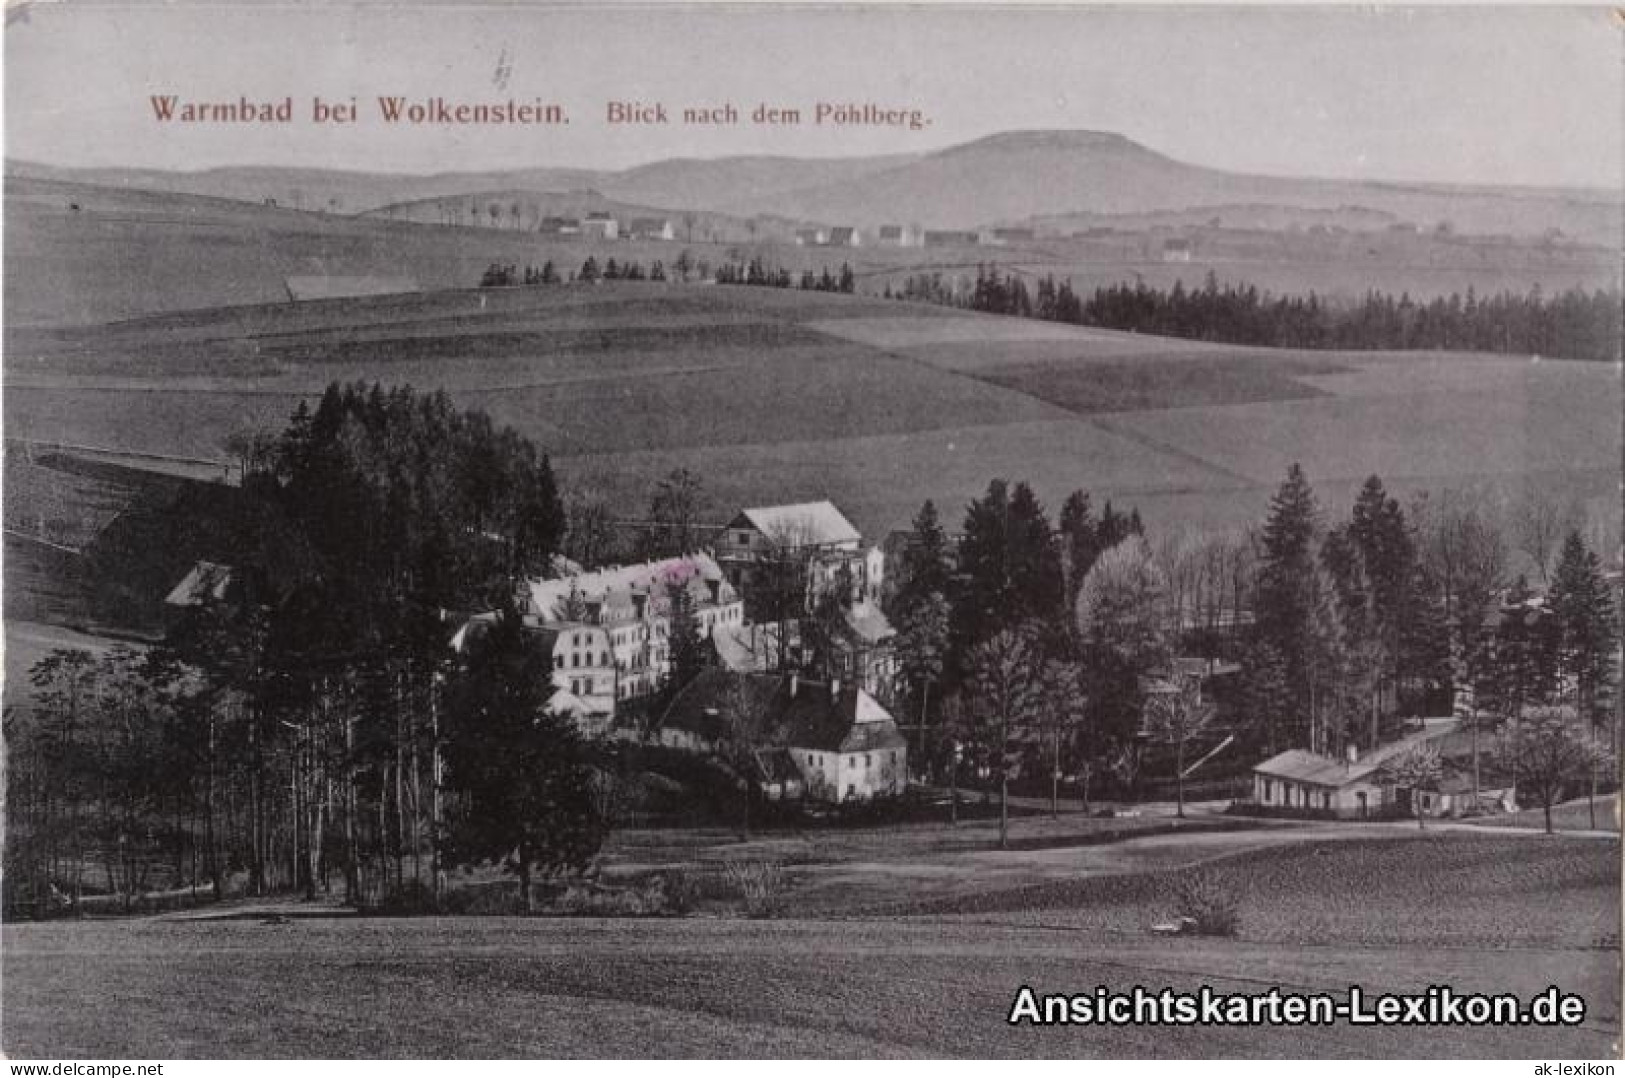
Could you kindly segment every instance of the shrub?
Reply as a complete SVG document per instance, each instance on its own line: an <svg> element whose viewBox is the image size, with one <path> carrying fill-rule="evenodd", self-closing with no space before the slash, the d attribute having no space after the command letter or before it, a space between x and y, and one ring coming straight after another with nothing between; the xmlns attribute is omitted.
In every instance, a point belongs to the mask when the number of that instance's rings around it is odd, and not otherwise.
<svg viewBox="0 0 1625 1078"><path fill-rule="evenodd" d="M675 916L683 916L693 911L700 901L702 893L700 883L692 873L682 870L675 870L656 878L663 891L666 910Z"/></svg>
<svg viewBox="0 0 1625 1078"><path fill-rule="evenodd" d="M517 888L509 880L473 885L447 890L443 899L443 909L448 913L475 916L503 916L524 914L524 906Z"/></svg>
<svg viewBox="0 0 1625 1078"><path fill-rule="evenodd" d="M754 918L766 918L775 915L782 905L786 879L782 866L774 861L736 860L725 863L725 876L743 902L747 915Z"/></svg>
<svg viewBox="0 0 1625 1078"><path fill-rule="evenodd" d="M553 903L553 910L558 913L577 916L609 916L622 915L628 911L624 908L628 895L622 892L605 892L588 885L570 885Z"/></svg>
<svg viewBox="0 0 1625 1078"><path fill-rule="evenodd" d="M601 917L636 917L661 915L667 908L666 896L659 879L647 883L641 888L606 888L587 882L569 885L553 904L553 912L567 915Z"/></svg>
<svg viewBox="0 0 1625 1078"><path fill-rule="evenodd" d="M1234 936L1239 928L1239 898L1230 887L1212 873L1198 872L1178 878L1174 888L1177 913L1186 920L1190 931L1203 936Z"/></svg>
<svg viewBox="0 0 1625 1078"><path fill-rule="evenodd" d="M431 886L418 880L407 880L397 887L389 887L376 903L367 908L367 912L388 916L420 916L442 912L442 906L434 894Z"/></svg>

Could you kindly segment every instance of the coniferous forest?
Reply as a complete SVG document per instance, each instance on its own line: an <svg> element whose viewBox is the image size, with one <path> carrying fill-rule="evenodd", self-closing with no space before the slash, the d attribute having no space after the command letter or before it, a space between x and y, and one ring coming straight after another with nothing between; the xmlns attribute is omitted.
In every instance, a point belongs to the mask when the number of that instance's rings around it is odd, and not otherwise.
<svg viewBox="0 0 1625 1078"><path fill-rule="evenodd" d="M1571 289L1549 295L1538 288L1526 293L1503 292L1480 297L1473 289L1424 301L1371 289L1358 302L1340 302L1316 295L1274 295L1247 284L1222 283L1210 272L1200 288L1187 288L1181 281L1164 290L1140 282L1102 287L1083 297L1067 281L1003 273L995 266L979 267L975 284L967 290L940 274L917 274L885 292L890 297L964 307L985 312L1219 343L1330 350L1449 350L1607 361L1619 359L1625 300L1618 291Z"/></svg>

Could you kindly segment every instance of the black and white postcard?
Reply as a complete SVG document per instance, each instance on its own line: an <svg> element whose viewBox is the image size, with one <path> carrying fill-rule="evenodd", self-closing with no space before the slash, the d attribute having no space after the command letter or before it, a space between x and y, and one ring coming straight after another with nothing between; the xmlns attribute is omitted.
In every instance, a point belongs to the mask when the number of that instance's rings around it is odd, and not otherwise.
<svg viewBox="0 0 1625 1078"><path fill-rule="evenodd" d="M1622 284L1625 232L1625 21L1606 7L1346 7L92 2L6 4L3 278L4 764L0 1049L31 1060L628 1058L1616 1059L1620 1051Z"/></svg>

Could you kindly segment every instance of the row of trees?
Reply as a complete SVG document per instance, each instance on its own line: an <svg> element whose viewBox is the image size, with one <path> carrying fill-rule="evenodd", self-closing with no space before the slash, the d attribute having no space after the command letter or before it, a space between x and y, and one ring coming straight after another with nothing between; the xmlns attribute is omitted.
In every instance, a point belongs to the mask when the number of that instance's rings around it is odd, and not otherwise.
<svg viewBox="0 0 1625 1078"><path fill-rule="evenodd" d="M561 277L552 260L546 260L539 269L527 264L521 270L514 264L491 263L482 275L479 284L481 288L544 286L579 281L592 283L601 280L657 281L662 282L668 279L666 267L661 260L655 260L646 272L640 262L630 260L618 261L612 257L600 264L595 256L588 256L578 270Z"/></svg>
<svg viewBox="0 0 1625 1078"><path fill-rule="evenodd" d="M1617 291L1570 288L1549 296L1537 286L1526 293L1502 292L1480 298L1473 289L1424 301L1371 290L1358 302L1338 302L1317 296L1274 296L1251 285L1222 283L1210 271L1201 287L1187 289L1182 280L1165 290L1141 282L1100 287L1081 297L1068 281L1001 273L997 267L979 266L973 285L938 274L913 274L896 287L886 285L885 296L958 306L986 312L1216 342L1314 349L1380 350L1456 350L1611 361L1619 358L1624 297Z"/></svg>
<svg viewBox="0 0 1625 1078"><path fill-rule="evenodd" d="M716 283L787 289L793 287L806 291L835 292L849 294L855 291L855 274L850 264L844 262L837 273L832 274L826 265L818 275L808 268L797 277L784 267L769 267L758 255L747 260L727 262L717 268Z"/></svg>
<svg viewBox="0 0 1625 1078"><path fill-rule="evenodd" d="M551 687L519 640L512 582L548 569L565 525L549 462L528 441L477 412L456 411L445 396L356 384L330 387L313 413L302 406L286 430L243 447L248 467L233 513L235 540L229 587L191 611L157 648L94 655L78 649L55 652L33 668L36 705L7 714L7 886L42 892L102 864L107 889L126 894L161 865L167 882L223 890L236 877L250 894L291 887L312 895L337 877L352 902L410 886L437 887L448 866L495 859L519 871L580 863L600 832L587 793L594 779L591 755L567 723L537 718ZM454 656L446 648L458 611L507 610L492 631Z"/></svg>

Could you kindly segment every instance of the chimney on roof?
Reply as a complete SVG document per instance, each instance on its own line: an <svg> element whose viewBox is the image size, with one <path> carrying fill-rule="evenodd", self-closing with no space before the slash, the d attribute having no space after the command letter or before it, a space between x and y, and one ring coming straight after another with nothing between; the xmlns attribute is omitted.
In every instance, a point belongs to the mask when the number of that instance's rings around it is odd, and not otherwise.
<svg viewBox="0 0 1625 1078"><path fill-rule="evenodd" d="M1350 743L1346 748L1346 768L1351 769L1354 764L1358 762L1359 756L1359 750L1356 744Z"/></svg>
<svg viewBox="0 0 1625 1078"><path fill-rule="evenodd" d="M799 684L799 677L797 673L792 673L790 679L789 690L789 694L792 699L796 697Z"/></svg>
<svg viewBox="0 0 1625 1078"><path fill-rule="evenodd" d="M841 684L838 678L832 678L829 686L831 699L836 701L839 697Z"/></svg>

